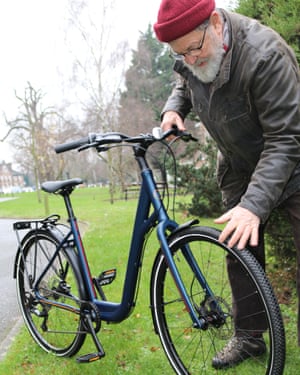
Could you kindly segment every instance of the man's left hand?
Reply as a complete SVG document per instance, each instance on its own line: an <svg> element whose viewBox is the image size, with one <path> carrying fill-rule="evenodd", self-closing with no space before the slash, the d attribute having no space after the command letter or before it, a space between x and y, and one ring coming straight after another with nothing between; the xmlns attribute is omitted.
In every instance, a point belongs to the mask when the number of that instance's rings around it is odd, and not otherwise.
<svg viewBox="0 0 300 375"><path fill-rule="evenodd" d="M254 214L250 211L246 209L239 206L236 206L218 218L213 221L217 224L227 223L221 234L218 241L223 242L230 237L228 244L229 247L232 247L236 245L239 250L244 249L248 243L252 246L257 246L259 239L259 229L260 221L259 217Z"/></svg>

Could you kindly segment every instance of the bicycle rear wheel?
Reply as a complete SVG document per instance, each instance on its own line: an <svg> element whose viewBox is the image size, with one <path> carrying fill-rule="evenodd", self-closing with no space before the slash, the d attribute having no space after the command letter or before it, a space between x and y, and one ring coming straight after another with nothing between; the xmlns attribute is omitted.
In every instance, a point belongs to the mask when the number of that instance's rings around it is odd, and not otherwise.
<svg viewBox="0 0 300 375"><path fill-rule="evenodd" d="M189 314L176 287L163 254L159 252L153 267L151 285L151 302L153 321L166 355L171 365L177 374L216 374L217 370L212 367L212 361L215 356L234 335L242 335L245 340L254 334L262 335L267 347L266 352L260 356L251 357L234 367L227 369L226 374L256 374L281 375L283 371L285 358L285 338L283 324L279 307L271 287L262 269L254 257L246 250L241 251L229 248L225 245L218 242L219 232L211 228L203 227L192 227L175 234L170 240L170 248L186 289L197 313L207 323L204 329L194 328ZM252 293L247 295L241 293L240 303L245 303L248 309L244 317L239 316L240 328L235 324L234 318L236 307L232 294L227 268L228 258L235 263L245 275L247 283L252 286ZM184 254L186 247L190 249L209 287L212 291L213 297L207 295L207 288L200 285ZM257 333L252 327L251 332L246 330L247 322L263 321L264 329L257 328ZM259 302L259 311L252 309L253 304Z"/></svg>
<svg viewBox="0 0 300 375"><path fill-rule="evenodd" d="M51 258L55 252L59 241L53 234L46 230L41 230L29 232L22 242L22 251L20 251L16 262L16 275L17 295L20 308L26 325L30 333L39 346L48 352L52 352L59 356L71 356L78 352L84 341L86 335L83 332L83 324L79 314L74 314L74 310L79 308L79 300L83 300L85 296L83 285L74 249L70 248L61 249L56 256L53 262L43 277L37 288L34 289L34 285L49 263ZM46 304L39 301L37 294L58 303L64 303L70 306L68 310L57 307L51 304Z"/></svg>

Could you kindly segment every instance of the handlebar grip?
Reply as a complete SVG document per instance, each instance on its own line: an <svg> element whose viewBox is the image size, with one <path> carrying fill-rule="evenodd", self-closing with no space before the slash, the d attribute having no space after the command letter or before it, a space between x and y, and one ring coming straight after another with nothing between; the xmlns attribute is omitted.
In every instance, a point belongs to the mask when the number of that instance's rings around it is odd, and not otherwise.
<svg viewBox="0 0 300 375"><path fill-rule="evenodd" d="M76 149L91 142L90 136L89 136L73 141L62 144L56 145L54 148L55 152L58 153L62 153L69 150Z"/></svg>

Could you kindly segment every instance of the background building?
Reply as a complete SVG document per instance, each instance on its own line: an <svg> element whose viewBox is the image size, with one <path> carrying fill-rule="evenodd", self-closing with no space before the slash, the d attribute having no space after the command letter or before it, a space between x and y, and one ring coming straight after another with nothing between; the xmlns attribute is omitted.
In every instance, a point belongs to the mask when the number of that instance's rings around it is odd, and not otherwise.
<svg viewBox="0 0 300 375"><path fill-rule="evenodd" d="M1 194L21 192L25 186L25 182L24 175L20 173L13 170L12 168L12 164L10 163L5 163L5 161L1 161L3 162L0 165L0 192Z"/></svg>

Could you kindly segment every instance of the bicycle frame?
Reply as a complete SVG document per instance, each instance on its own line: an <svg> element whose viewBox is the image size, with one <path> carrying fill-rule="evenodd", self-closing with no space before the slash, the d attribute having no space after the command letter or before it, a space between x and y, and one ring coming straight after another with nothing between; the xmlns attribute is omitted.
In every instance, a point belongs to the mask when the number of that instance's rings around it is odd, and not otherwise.
<svg viewBox="0 0 300 375"><path fill-rule="evenodd" d="M134 306L134 300L136 293L138 279L141 268L145 237L151 228L156 227L157 236L171 273L195 328L199 328L203 327L203 323L196 312L185 288L173 259L171 251L168 244L168 238L167 231L171 232L180 229L179 225L174 221L170 219L163 203L155 182L152 171L149 167L145 157L146 151L138 147L133 147L135 156L141 172L142 182L137 207L124 283L122 295L120 303L97 299L96 293L88 263L77 222L71 203L69 192L62 194L64 199L69 218L70 230L61 241L48 265L34 285L36 289L39 283L50 267L57 253L72 240L77 248L81 271L86 290L88 294L89 301L96 305L100 313L101 320L109 322L121 322L129 316ZM208 296L213 297L212 293L203 276L187 245L182 250L186 259L197 276L199 282L206 291ZM75 311L73 307L47 299L37 293L37 297L44 303L58 307L80 313L79 309ZM150 207L154 209L153 213L150 216ZM185 226L194 224L188 222Z"/></svg>

